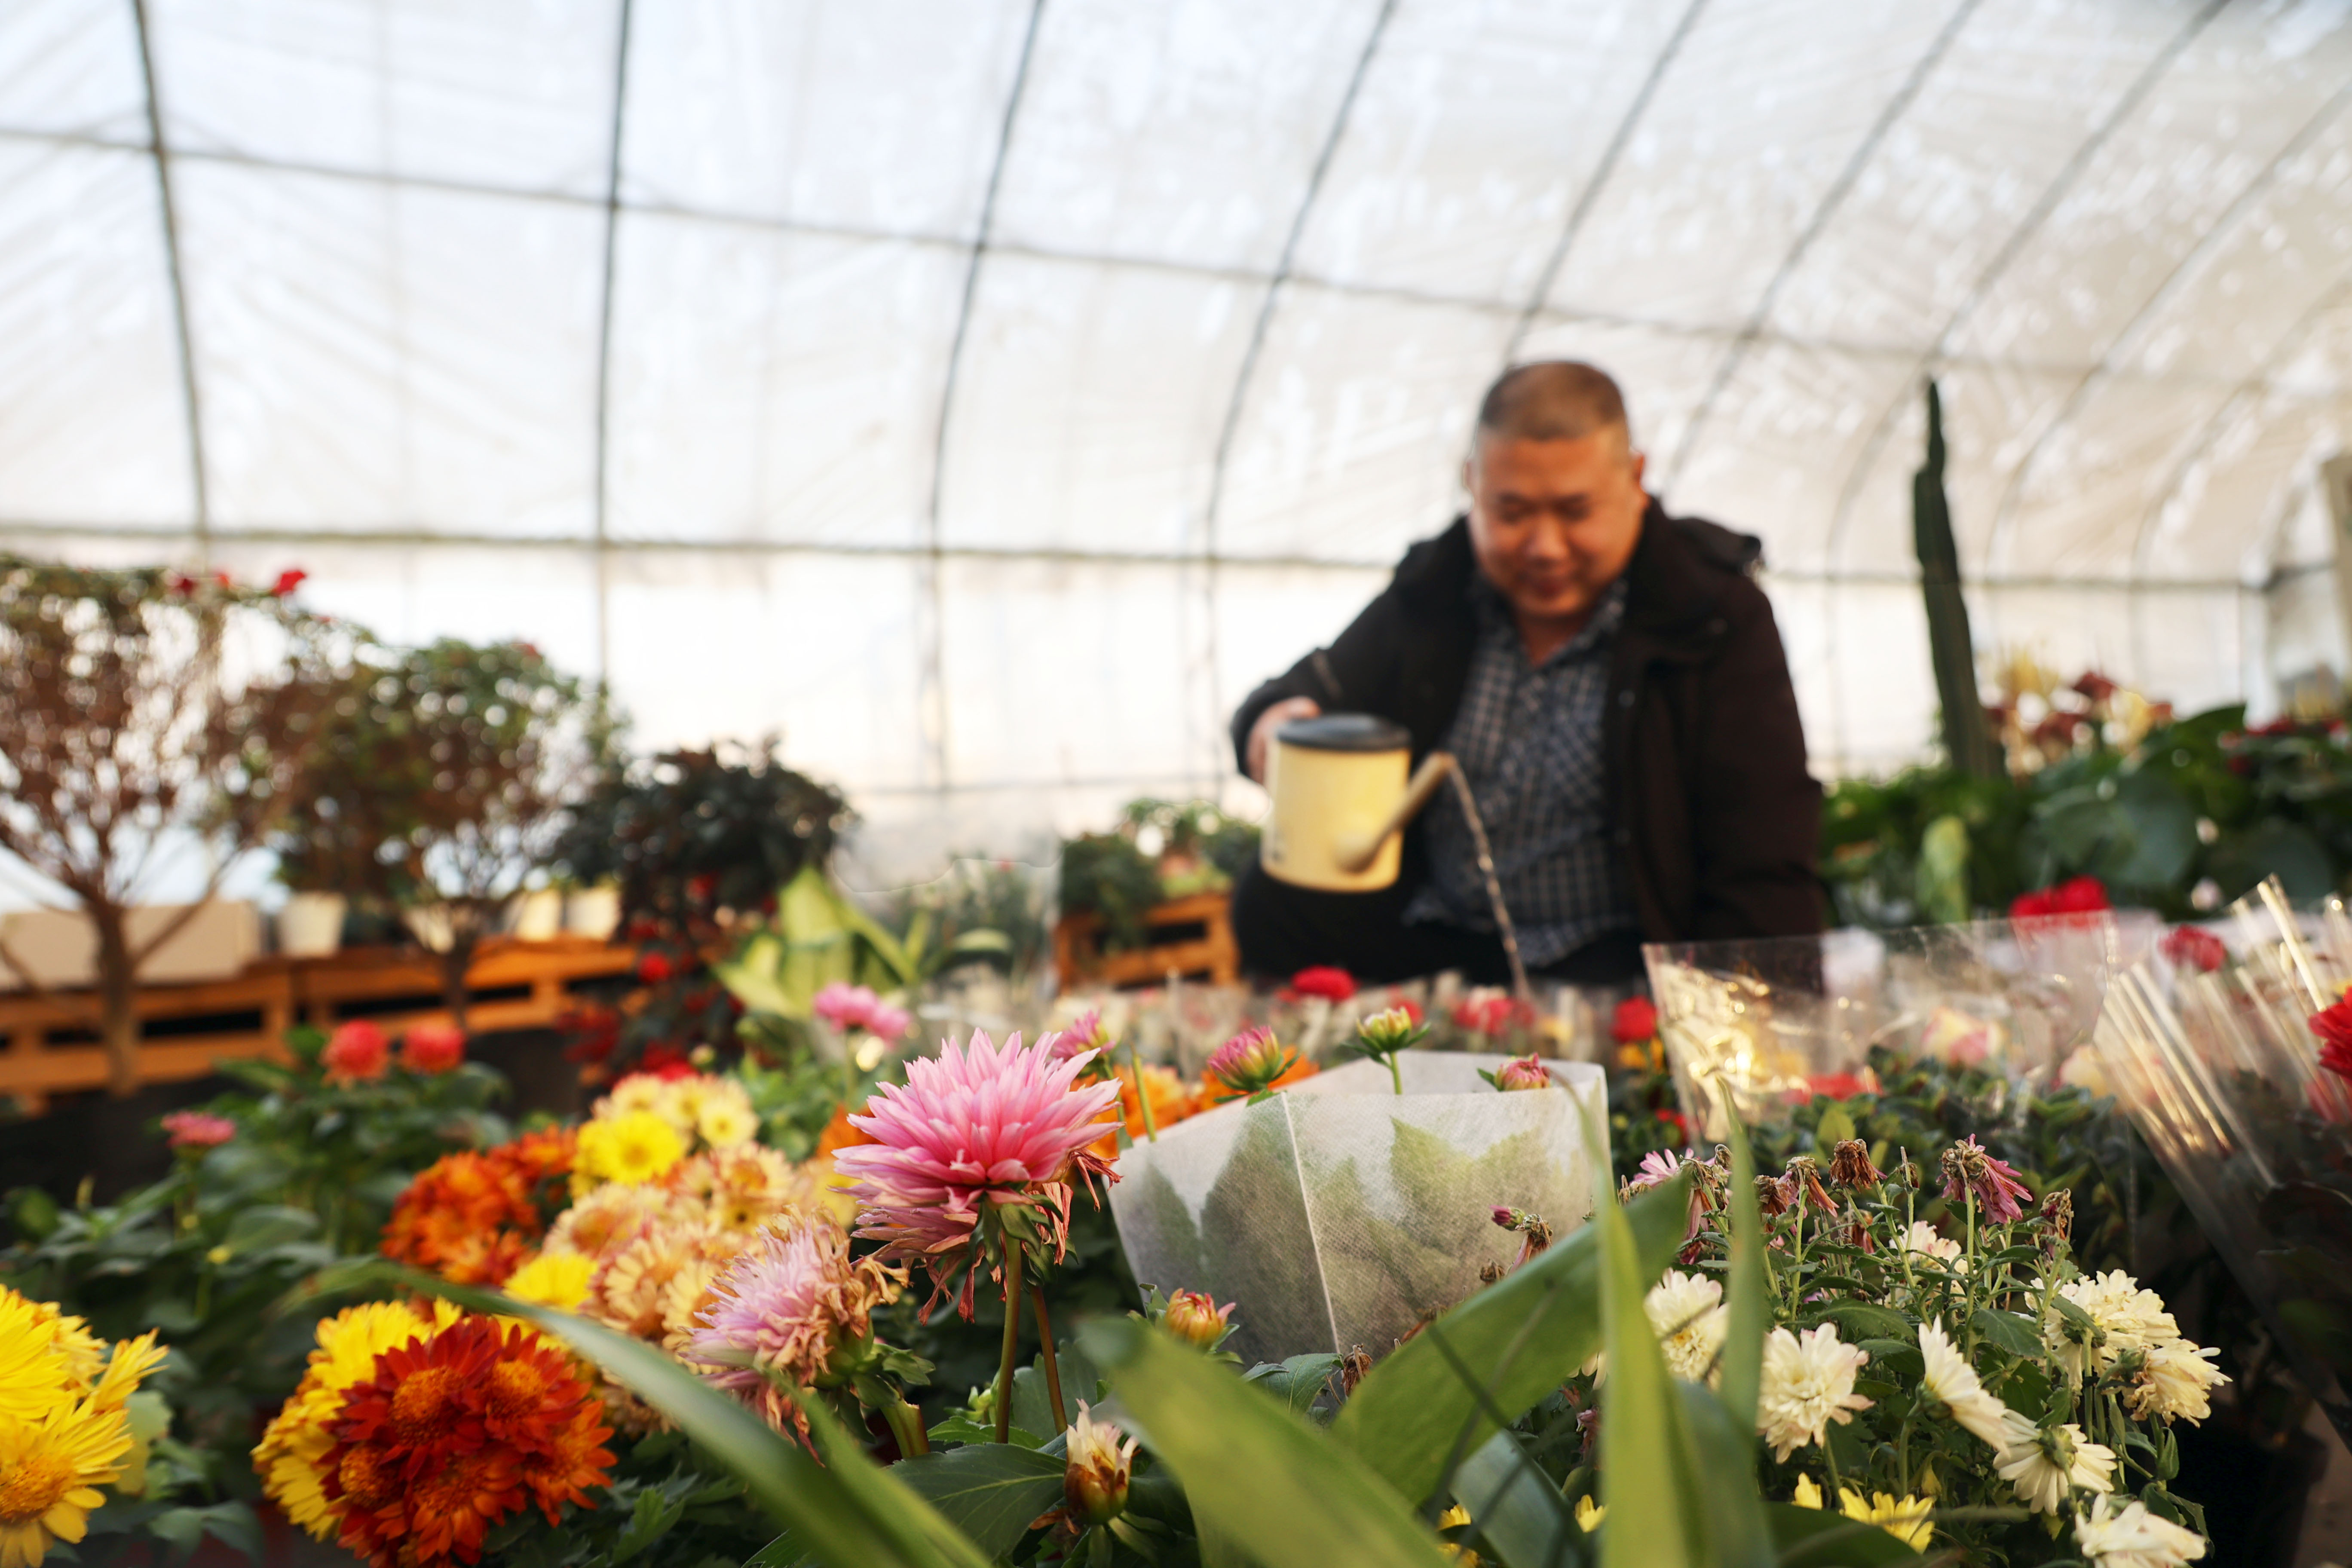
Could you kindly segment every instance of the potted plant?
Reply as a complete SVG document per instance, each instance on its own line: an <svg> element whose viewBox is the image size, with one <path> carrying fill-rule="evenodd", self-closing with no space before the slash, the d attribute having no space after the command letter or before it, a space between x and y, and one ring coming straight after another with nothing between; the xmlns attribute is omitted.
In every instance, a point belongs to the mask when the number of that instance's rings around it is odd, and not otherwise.
<svg viewBox="0 0 2352 1568"><path fill-rule="evenodd" d="M237 858L261 844L294 805L336 689L336 672L352 635L299 609L291 596L302 575L289 571L266 590L154 568L99 571L0 555L0 847L78 902L95 932L100 1035L108 1055L110 1093L126 1097L139 1087L136 986L141 966L211 902ZM174 843L200 842L206 850L198 894L172 916L134 932L131 917L165 868L185 868ZM0 947L0 965L33 978Z"/></svg>

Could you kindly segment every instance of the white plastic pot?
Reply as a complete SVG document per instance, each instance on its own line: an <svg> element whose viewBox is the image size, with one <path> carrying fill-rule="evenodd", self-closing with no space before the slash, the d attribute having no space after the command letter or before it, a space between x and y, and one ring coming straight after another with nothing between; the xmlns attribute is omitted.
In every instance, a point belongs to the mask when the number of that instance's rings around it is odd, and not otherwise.
<svg viewBox="0 0 2352 1568"><path fill-rule="evenodd" d="M619 889L609 885L572 890L564 900L562 923L565 932L600 942L609 940L621 922L621 905Z"/></svg>
<svg viewBox="0 0 2352 1568"><path fill-rule="evenodd" d="M275 918L278 945L280 954L291 957L323 957L339 952L348 901L341 893L299 891L292 894Z"/></svg>

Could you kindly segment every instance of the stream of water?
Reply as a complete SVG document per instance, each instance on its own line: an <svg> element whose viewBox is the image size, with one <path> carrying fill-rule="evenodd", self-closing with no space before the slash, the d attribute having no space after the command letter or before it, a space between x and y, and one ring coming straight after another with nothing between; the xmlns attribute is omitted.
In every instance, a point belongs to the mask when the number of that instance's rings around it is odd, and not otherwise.
<svg viewBox="0 0 2352 1568"><path fill-rule="evenodd" d="M1471 789L1458 763L1447 771L1474 839L1477 863L1496 919L1512 977L1514 995L1531 1007L1535 1003L1511 919L1504 901L1487 835Z"/></svg>

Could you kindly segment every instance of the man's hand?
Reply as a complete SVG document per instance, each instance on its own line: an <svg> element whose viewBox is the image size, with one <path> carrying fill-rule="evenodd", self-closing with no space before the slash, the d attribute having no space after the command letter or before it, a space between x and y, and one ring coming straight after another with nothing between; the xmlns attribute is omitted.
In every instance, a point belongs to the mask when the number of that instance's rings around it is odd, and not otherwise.
<svg viewBox="0 0 2352 1568"><path fill-rule="evenodd" d="M1265 782L1266 763L1271 740L1275 731L1289 721L1320 716L1322 710L1313 699L1295 696L1272 704L1257 719L1249 734L1246 750L1247 772L1252 780L1262 784Z"/></svg>

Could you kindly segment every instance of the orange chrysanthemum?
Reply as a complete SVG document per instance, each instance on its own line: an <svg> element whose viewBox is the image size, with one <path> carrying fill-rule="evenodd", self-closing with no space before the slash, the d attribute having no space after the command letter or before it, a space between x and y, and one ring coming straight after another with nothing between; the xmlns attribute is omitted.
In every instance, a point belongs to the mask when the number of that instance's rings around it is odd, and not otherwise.
<svg viewBox="0 0 2352 1568"><path fill-rule="evenodd" d="M570 1172L573 1158L573 1133L562 1130L533 1133L482 1152L465 1152L447 1155L416 1177L402 1194L380 1245L384 1256L435 1271L456 1283L500 1283L532 1255L546 1229L551 1210L561 1205L562 1190L555 1184Z"/></svg>
<svg viewBox="0 0 2352 1568"><path fill-rule="evenodd" d="M613 1455L600 1446L609 1435L602 1408L562 1352L526 1329L469 1316L430 1338L384 1352L371 1379L350 1389L321 1465L324 1494L341 1516L341 1543L378 1568L432 1568L453 1561L477 1562L489 1527L534 1504L556 1525L565 1501L591 1507L588 1489L606 1484Z"/></svg>

